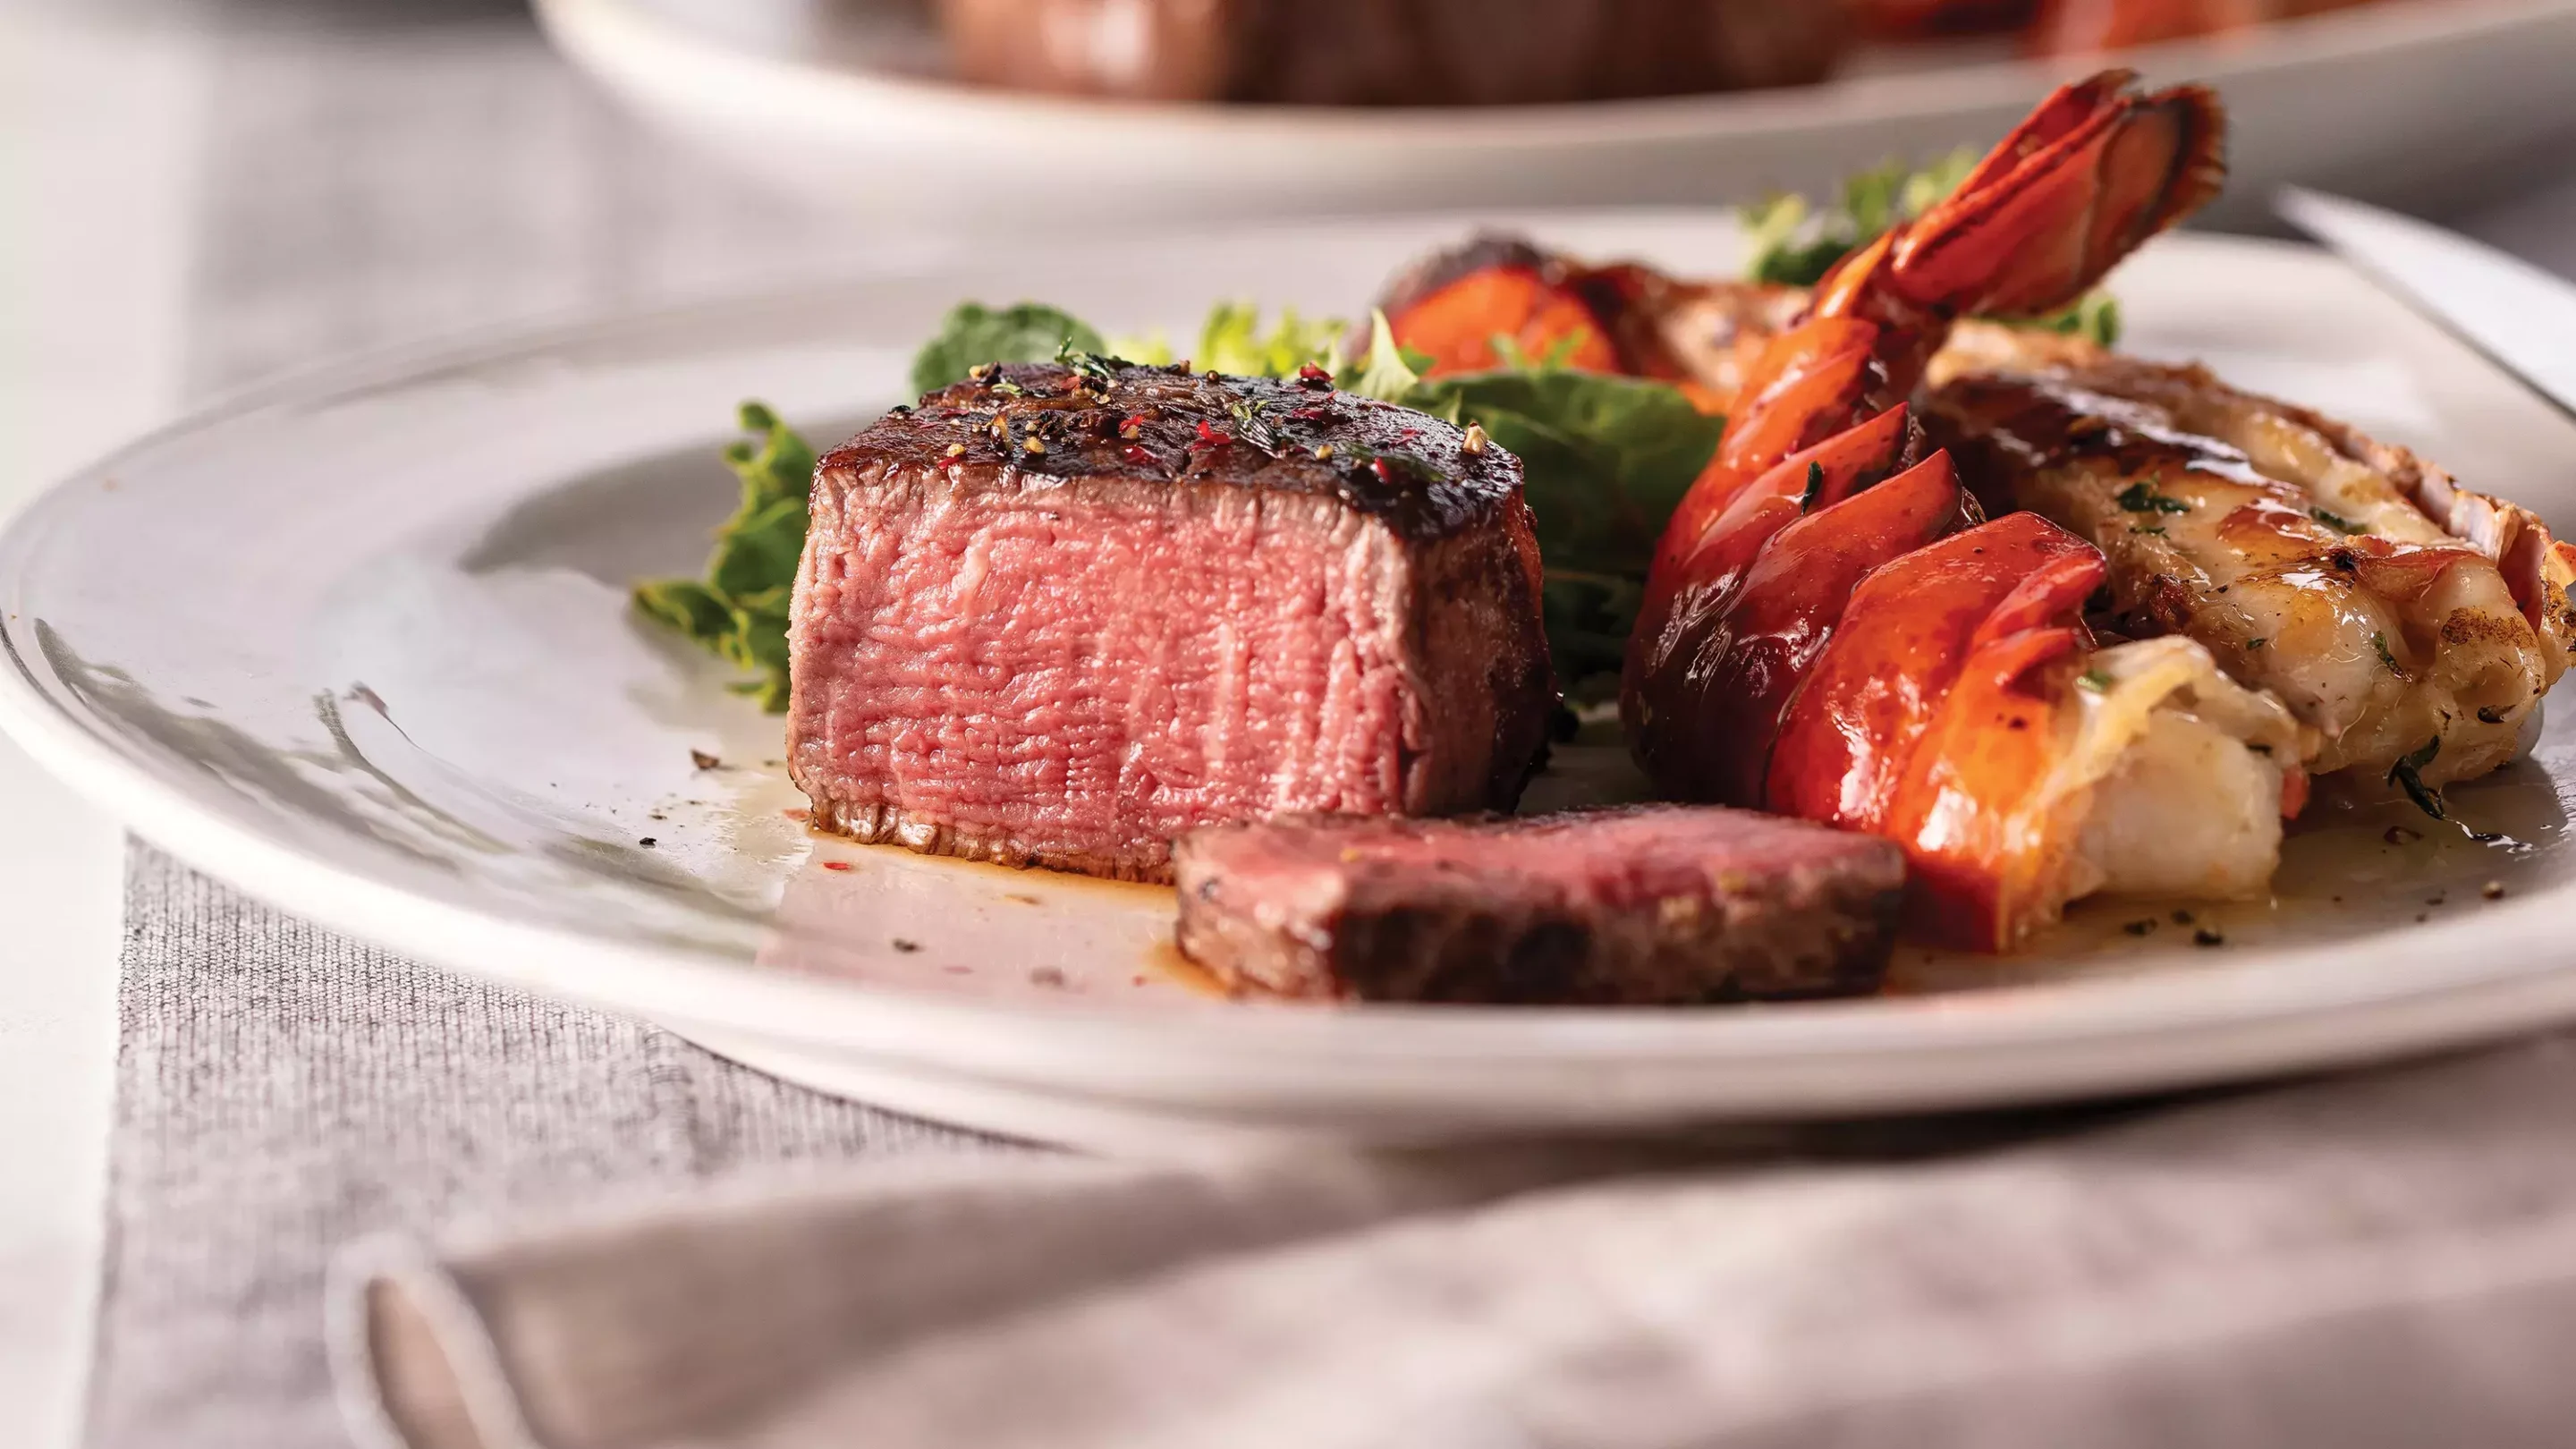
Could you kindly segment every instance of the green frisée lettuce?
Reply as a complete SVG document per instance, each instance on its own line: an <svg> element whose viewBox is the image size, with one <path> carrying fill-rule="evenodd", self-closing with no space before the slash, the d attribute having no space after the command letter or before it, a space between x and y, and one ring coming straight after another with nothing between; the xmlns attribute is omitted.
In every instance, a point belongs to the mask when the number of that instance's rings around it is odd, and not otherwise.
<svg viewBox="0 0 2576 1449"><path fill-rule="evenodd" d="M1264 331L1259 307L1251 302L1219 302L1203 325L1197 351L1190 360L1194 367L1238 376L1286 377L1311 364L1335 372L1340 366L1340 340L1348 325L1339 319L1305 319L1293 308L1283 308L1277 322Z"/></svg>
<svg viewBox="0 0 2576 1449"><path fill-rule="evenodd" d="M1747 275L1752 281L1798 287L1813 287L1845 256L1864 247L1896 225L1915 218L1952 194L1979 162L1979 153L1964 147L1918 170L1893 161L1846 178L1839 199L1822 205L1795 194L1781 194L1744 208L1740 216L1754 251ZM1991 319L2013 325L2084 337L2106 347L2117 343L2121 320L2115 301L2098 289L2063 310L2040 317Z"/></svg>
<svg viewBox="0 0 2576 1449"><path fill-rule="evenodd" d="M1668 519L1717 448L1725 419L1700 412L1678 389L1664 383L1549 366L1425 378L1398 402L1455 422L1473 422L1522 461L1544 565L1543 603L1549 640L1562 688L1585 703L1613 693L1653 552Z"/></svg>
<svg viewBox="0 0 2576 1449"><path fill-rule="evenodd" d="M1332 371L1341 367L1340 344L1348 324L1336 318L1307 319L1291 307L1266 326L1259 306L1245 300L1217 302L1201 326L1194 352L1179 355L1164 334L1150 333L1107 338L1086 322L1050 305L1026 301L996 310L974 301L957 305L916 355L910 377L916 395L965 379L973 367L996 362L1045 362L1070 354L1088 354L1157 367L1183 361L1196 368L1240 376L1285 377L1310 364Z"/></svg>
<svg viewBox="0 0 2576 1449"><path fill-rule="evenodd" d="M2011 319L2014 326L2082 337L2104 347L2114 346L2122 332L2123 320L2117 299L2106 290L2096 289L2061 311L2027 319Z"/></svg>
<svg viewBox="0 0 2576 1449"><path fill-rule="evenodd" d="M1277 321L1264 328L1260 307L1248 301L1217 302L1201 326L1194 352L1180 355L1161 332L1110 338L1107 351L1117 359L1156 367L1182 362L1199 369L1239 376L1286 377L1311 364L1336 372L1341 368L1341 339L1348 325L1338 318L1304 319L1294 308L1283 308Z"/></svg>
<svg viewBox="0 0 2576 1449"><path fill-rule="evenodd" d="M1411 406L1408 400L1423 383L1421 370L1430 365L1430 359L1422 354L1406 352L1394 339L1390 323L1382 310L1372 309L1369 350L1361 361L1336 370L1335 389L1363 397Z"/></svg>
<svg viewBox="0 0 2576 1449"><path fill-rule="evenodd" d="M723 458L741 482L741 499L733 516L720 527L703 577L648 581L637 586L633 597L638 608L756 677L734 686L772 713L786 710L789 690L787 632L792 590L808 527L808 497L816 459L812 448L763 404L748 401L740 407L739 424L751 437L728 446Z"/></svg>
<svg viewBox="0 0 2576 1449"><path fill-rule="evenodd" d="M1820 205L1794 193L1779 194L1743 209L1742 220L1754 249L1747 276L1757 282L1804 287L1814 286L1842 257L1866 245L1897 224L1917 216L1952 193L1975 166L1979 154L1963 147L1926 167L1912 170L1894 161L1847 177L1837 201Z"/></svg>
<svg viewBox="0 0 2576 1449"><path fill-rule="evenodd" d="M996 310L977 302L962 302L945 317L939 330L916 354L909 379L916 396L965 379L972 368L993 362L1043 362L1053 360L1065 349L1096 353L1106 350L1105 340L1093 327L1053 307L1026 301Z"/></svg>

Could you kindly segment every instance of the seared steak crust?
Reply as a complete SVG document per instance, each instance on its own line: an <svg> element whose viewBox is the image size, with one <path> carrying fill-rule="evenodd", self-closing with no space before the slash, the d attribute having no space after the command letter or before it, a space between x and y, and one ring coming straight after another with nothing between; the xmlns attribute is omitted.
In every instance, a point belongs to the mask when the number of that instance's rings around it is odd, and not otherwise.
<svg viewBox="0 0 2576 1449"><path fill-rule="evenodd" d="M1853 994L1876 988L1891 952L1904 878L1902 855L1890 842L1771 816L1710 807L1650 806L1512 819L1413 821L1304 816L1196 831L1177 844L1180 950L1233 990L1309 998L1536 1004L1672 1004Z"/></svg>
<svg viewBox="0 0 2576 1449"><path fill-rule="evenodd" d="M790 768L821 827L930 852L1143 880L1169 879L1169 838L1198 825L1303 809L1414 815L1509 807L1538 762L1554 697L1537 602L1537 554L1516 460L1431 417L1333 392L1326 380L1271 382L1087 361L1082 369L1010 364L895 411L820 461L791 628Z"/></svg>
<svg viewBox="0 0 2576 1449"><path fill-rule="evenodd" d="M1335 392L1319 371L1310 379L1268 380L1112 362L1087 374L1047 364L1004 364L895 411L821 459L817 478L868 476L899 468L938 470L960 491L1059 492L1077 497L1109 490L1195 485L1334 499L1417 543L1451 536L1502 513L1523 512L1520 462L1498 447L1469 452L1457 427L1397 405Z"/></svg>

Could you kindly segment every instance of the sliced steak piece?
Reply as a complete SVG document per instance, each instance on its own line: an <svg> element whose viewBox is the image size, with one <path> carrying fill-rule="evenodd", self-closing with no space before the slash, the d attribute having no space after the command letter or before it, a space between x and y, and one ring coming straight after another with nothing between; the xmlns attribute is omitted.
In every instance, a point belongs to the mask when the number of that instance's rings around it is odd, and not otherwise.
<svg viewBox="0 0 2576 1449"><path fill-rule="evenodd" d="M820 461L791 625L790 770L825 828L932 852L1141 880L1169 880L1169 840L1192 827L1293 811L1426 815L1509 808L1540 760L1555 698L1538 603L1538 557L1517 460L1443 422L1394 406L1335 393L1320 373L1283 383L1089 362L1083 370L1011 364L898 409Z"/></svg>
<svg viewBox="0 0 2576 1449"><path fill-rule="evenodd" d="M1876 988L1892 948L1905 875L1901 853L1888 842L1778 817L1714 807L1647 806L1510 819L1411 821L1305 816L1194 831L1176 847L1180 950L1231 989L1310 998L1509 1003L1668 1004L1855 994Z"/></svg>

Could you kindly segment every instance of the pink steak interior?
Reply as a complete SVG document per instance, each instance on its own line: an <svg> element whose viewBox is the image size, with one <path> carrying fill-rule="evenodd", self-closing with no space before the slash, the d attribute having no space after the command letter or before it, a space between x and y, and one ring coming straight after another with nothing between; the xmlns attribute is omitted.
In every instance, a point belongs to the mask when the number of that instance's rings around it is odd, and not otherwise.
<svg viewBox="0 0 2576 1449"><path fill-rule="evenodd" d="M1092 488L1078 504L1045 491L936 492L891 481L880 489L853 489L814 520L832 541L814 551L798 624L797 777L852 835L1131 877L1160 873L1170 837L1200 823L1294 810L1384 813L1405 805L1408 755L1421 749L1421 710L1405 666L1409 559L1364 519L1328 500L1222 487L1204 489Z"/></svg>

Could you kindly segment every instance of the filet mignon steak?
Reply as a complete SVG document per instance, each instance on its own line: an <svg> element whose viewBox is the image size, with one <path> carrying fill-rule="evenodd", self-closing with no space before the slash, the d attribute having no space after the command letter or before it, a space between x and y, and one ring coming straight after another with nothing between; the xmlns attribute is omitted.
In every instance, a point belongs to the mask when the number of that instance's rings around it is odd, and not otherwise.
<svg viewBox="0 0 2576 1449"><path fill-rule="evenodd" d="M1890 842L1777 817L1717 807L1643 806L1512 819L1417 821L1307 815L1192 832L1176 848L1180 950L1231 989L1296 997L1490 1003L1671 1004L1852 994L1876 988L1893 945L1904 880L1903 856Z"/></svg>
<svg viewBox="0 0 2576 1449"><path fill-rule="evenodd" d="M790 770L824 828L931 852L1140 880L1170 880L1170 839L1195 826L1301 810L1415 816L1510 807L1540 760L1555 698L1539 608L1537 551L1517 460L1441 420L1331 390L1329 379L1254 380L1084 360L1081 368L1007 364L898 409L819 461L791 625Z"/></svg>

